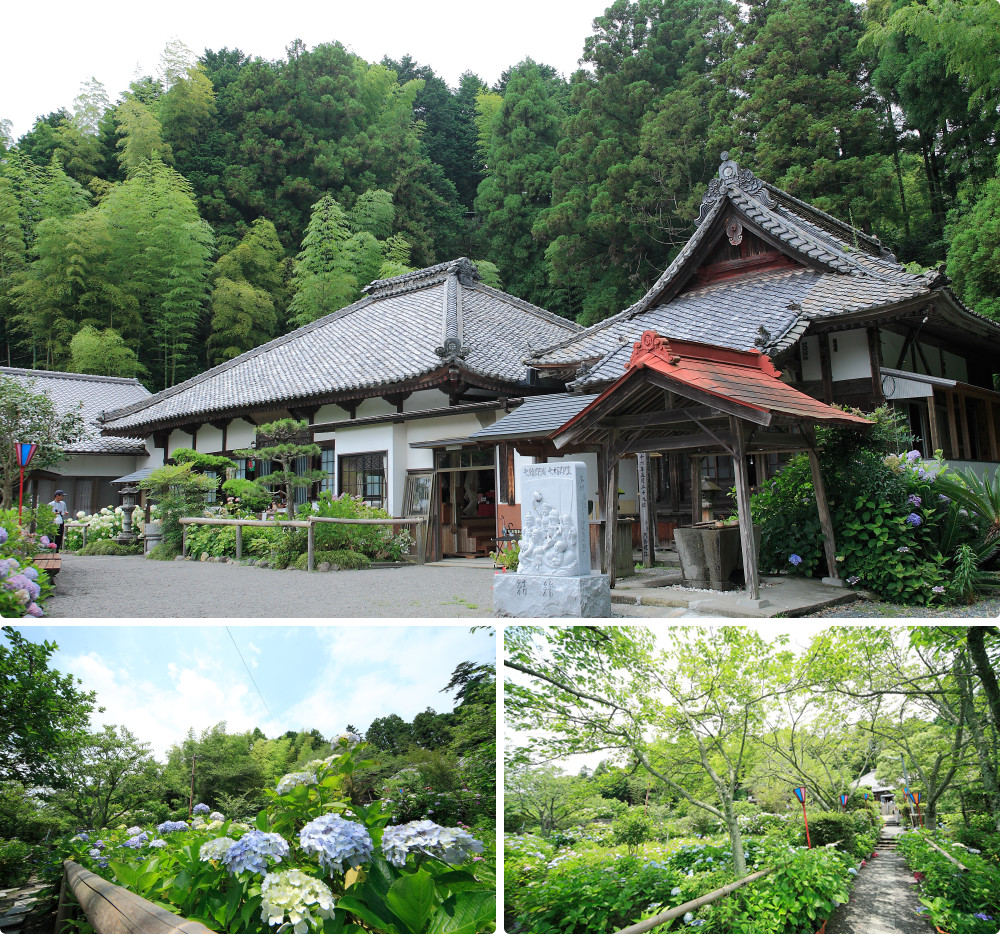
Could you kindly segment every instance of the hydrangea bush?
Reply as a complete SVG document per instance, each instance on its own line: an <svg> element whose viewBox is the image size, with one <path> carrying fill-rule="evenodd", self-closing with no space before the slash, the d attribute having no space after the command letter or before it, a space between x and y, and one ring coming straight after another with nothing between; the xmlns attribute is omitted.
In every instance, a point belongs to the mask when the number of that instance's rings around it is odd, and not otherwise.
<svg viewBox="0 0 1000 934"><path fill-rule="evenodd" d="M368 745L355 736L343 734L332 743L332 755L309 763L293 777L285 775L268 794L268 804L249 829L212 812L210 824L203 821L207 806L198 806L196 822L166 821L155 828L159 837L138 826L102 833L102 851L83 834L68 842L68 855L86 867L152 901L169 904L180 914L226 934L254 934L288 924L296 934L367 930L397 934L478 934L495 930L495 882L491 864L478 856L484 846L461 827L444 827L428 820L400 826L387 826L390 818L379 800L367 805L352 803L348 792L353 771L376 764L362 758Z"/></svg>
<svg viewBox="0 0 1000 934"><path fill-rule="evenodd" d="M23 531L16 525L16 511L0 511L0 618L39 617L44 615L44 601L52 589L49 576L44 570L34 567L32 563L34 556L39 553L47 553L55 547L44 535L36 536Z"/></svg>
<svg viewBox="0 0 1000 934"><path fill-rule="evenodd" d="M91 515L79 510L72 520L84 524L87 528L87 544L103 540L115 540L122 530L124 519L124 506L104 507ZM83 547L83 529L72 527L66 529L63 548L68 551L74 551ZM142 526L145 516L143 509L137 506L132 511L132 526L136 530ZM154 504L151 508L153 518L155 518L156 507Z"/></svg>

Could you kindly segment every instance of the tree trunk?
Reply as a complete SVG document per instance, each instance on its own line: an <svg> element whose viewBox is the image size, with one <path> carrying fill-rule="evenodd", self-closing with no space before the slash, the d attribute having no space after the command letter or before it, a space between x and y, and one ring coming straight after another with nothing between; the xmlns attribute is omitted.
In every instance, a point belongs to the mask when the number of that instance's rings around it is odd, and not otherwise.
<svg viewBox="0 0 1000 934"><path fill-rule="evenodd" d="M734 809L734 801L727 796L723 802L724 819L731 840L734 865L734 869L737 879L743 878L747 873L745 854L737 816Z"/></svg>

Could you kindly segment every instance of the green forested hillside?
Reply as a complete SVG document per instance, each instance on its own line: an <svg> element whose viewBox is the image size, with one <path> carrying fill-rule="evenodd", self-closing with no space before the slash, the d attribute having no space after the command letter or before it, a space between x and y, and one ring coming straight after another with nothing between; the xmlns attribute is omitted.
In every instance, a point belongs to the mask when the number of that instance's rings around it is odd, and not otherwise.
<svg viewBox="0 0 1000 934"><path fill-rule="evenodd" d="M72 108L42 116L24 137L0 139L0 352L3 364L138 376L153 390L164 388L357 299L369 280L465 255L490 263L491 282L558 313L590 324L620 310L644 292L690 234L702 192L725 150L761 177L879 237L905 263L946 266L960 295L980 312L1000 316L1000 191L996 147L1000 102L1000 5L991 0L760 0L616 0L579 40L584 67L567 79L542 62L514 62L492 89L470 71L451 89L427 63L361 60L336 41L309 49L296 40L278 62L226 47L196 56L175 40L166 47L159 73L112 92L87 79Z"/></svg>

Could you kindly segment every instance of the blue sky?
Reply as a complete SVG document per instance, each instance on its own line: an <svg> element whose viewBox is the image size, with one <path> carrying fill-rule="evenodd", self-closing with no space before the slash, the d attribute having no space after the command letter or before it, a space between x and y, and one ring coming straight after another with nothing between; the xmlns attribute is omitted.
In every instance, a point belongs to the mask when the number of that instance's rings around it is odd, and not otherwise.
<svg viewBox="0 0 1000 934"><path fill-rule="evenodd" d="M94 714L93 722L125 724L162 759L169 746L182 740L190 726L199 732L225 720L231 733L259 726L269 738L290 730L317 729L327 737L343 730L349 723L365 731L374 718L396 713L407 720L429 706L439 712L452 710L453 694L440 693L461 661L493 662L496 642L489 631L470 632L468 626L409 626L153 626L57 626L21 625L17 627L31 642L52 641L60 645L49 666L79 678L107 711Z"/></svg>

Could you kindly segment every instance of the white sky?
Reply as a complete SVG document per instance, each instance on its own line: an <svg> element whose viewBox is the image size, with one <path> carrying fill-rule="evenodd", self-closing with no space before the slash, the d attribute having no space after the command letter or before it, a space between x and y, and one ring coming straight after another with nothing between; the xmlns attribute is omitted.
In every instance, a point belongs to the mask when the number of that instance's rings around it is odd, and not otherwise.
<svg viewBox="0 0 1000 934"><path fill-rule="evenodd" d="M492 85L505 69L529 56L568 75L575 71L593 20L610 4L610 0L508 0L500 5L452 0L384 0L372 3L302 0L283 3L174 0L165 5L100 1L90 4L52 0L47 3L6 3L0 43L0 119L11 119L15 139L30 129L36 117L71 105L83 81L93 76L104 84L113 103L136 74L156 74L165 42L176 37L199 55L206 49L238 48L246 54L272 60L284 57L286 47L298 37L309 47L336 40L370 62L388 55L397 60L407 53L455 87L464 71L471 70Z"/></svg>

